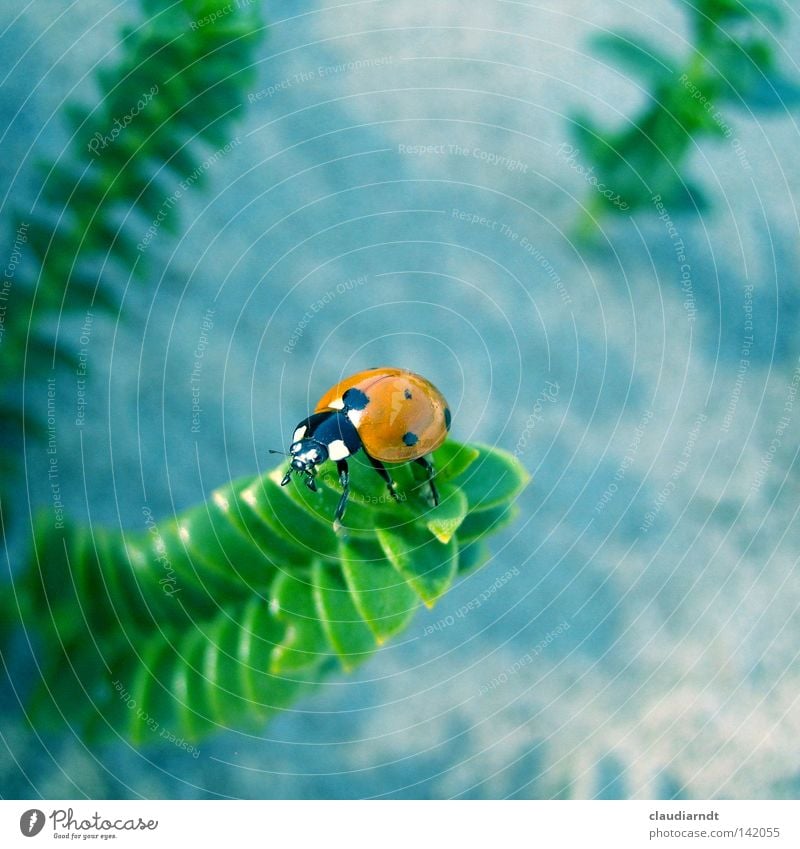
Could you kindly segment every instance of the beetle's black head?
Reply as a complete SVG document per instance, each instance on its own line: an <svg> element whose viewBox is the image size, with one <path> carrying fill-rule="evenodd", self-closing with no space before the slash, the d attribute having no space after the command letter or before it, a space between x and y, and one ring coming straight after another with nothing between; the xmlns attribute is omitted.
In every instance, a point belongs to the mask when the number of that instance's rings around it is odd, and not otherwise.
<svg viewBox="0 0 800 849"><path fill-rule="evenodd" d="M282 487L288 483L292 472L303 474L306 485L314 492L317 488L314 478L317 466L324 462L328 459L328 448L323 443L311 438L295 441L290 447L290 454L291 458L290 467L281 483Z"/></svg>
<svg viewBox="0 0 800 849"><path fill-rule="evenodd" d="M294 443L290 446L291 466L295 471L314 474L316 466L322 463L328 459L328 447L315 439L302 439Z"/></svg>

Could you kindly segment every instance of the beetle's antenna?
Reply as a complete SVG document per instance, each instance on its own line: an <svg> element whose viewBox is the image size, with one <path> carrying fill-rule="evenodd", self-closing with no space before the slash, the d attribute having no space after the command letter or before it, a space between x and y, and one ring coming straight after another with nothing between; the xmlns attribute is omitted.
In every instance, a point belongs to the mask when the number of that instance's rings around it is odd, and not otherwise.
<svg viewBox="0 0 800 849"><path fill-rule="evenodd" d="M290 456L285 451L273 449L268 449L268 453L273 454L279 454L285 456Z"/></svg>

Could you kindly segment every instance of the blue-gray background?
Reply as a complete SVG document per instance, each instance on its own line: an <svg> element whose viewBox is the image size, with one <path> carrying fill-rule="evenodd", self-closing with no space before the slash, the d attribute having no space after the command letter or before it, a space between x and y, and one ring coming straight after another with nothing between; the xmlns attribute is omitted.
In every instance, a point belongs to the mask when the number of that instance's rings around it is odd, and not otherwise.
<svg viewBox="0 0 800 849"><path fill-rule="evenodd" d="M232 136L240 141L209 168L209 184L186 192L174 210L183 225L178 241L161 230L144 252L152 277L125 296L125 321L96 318L89 348L89 406L84 428L73 427L74 378L62 378L59 439L65 502L70 514L140 530L144 503L162 517L196 502L221 482L271 465L265 449L284 445L292 425L335 378L374 363L398 364L424 373L446 392L454 409L454 435L514 450L534 476L516 525L492 540L493 558L349 679L336 679L253 737L230 731L200 743L197 759L178 748L137 751L121 745L88 750L76 736L36 739L15 719L4 720L0 783L3 796L294 797L785 797L800 789L798 484L796 390L799 368L797 116L725 113L735 139L704 143L692 152L690 168L715 202L704 219L674 217L691 272L684 291L672 236L653 211L607 221L598 250L573 241L570 228L593 189L557 150L570 141L568 115L581 106L613 126L645 101L643 90L589 54L586 39L599 28L644 33L673 53L687 51L685 21L677 4L660 0L638 10L620 2L370 2L273 4L250 107ZM14 0L2 9L3 111L8 120L0 189L23 202L37 191L30 167L34 152L58 155L67 138L58 111L69 98L93 98L92 68L113 59L119 26L136 18L132 4ZM192 434L190 379L204 314L215 309L200 378L201 424ZM28 445L28 498L47 503L44 447ZM778 46L788 67L800 44L795 18ZM512 576L466 617L454 613L510 571ZM749 366L740 367L752 309ZM444 145L445 152L411 153L413 145ZM490 162L483 154L513 159L513 168ZM487 219L483 224L461 220L454 210ZM341 294L336 284L367 277Z"/></svg>

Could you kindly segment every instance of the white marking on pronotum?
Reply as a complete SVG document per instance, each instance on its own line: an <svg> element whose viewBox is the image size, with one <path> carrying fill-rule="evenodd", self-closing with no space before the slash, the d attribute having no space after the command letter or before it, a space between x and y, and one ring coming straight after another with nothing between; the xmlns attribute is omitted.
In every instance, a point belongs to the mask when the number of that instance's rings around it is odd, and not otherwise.
<svg viewBox="0 0 800 849"><path fill-rule="evenodd" d="M344 408L344 402L341 397L336 399L329 403L328 407L334 409L339 409L339 410Z"/></svg>
<svg viewBox="0 0 800 849"><path fill-rule="evenodd" d="M318 463L320 460L320 453L316 447L311 447L310 449L294 456L297 457L295 458L308 465L312 465Z"/></svg>
<svg viewBox="0 0 800 849"><path fill-rule="evenodd" d="M343 440L335 440L328 444L328 450L329 458L333 461L337 461L348 457L350 453Z"/></svg>
<svg viewBox="0 0 800 849"><path fill-rule="evenodd" d="M359 410L351 409L346 413L347 417L353 426L357 428L364 413L363 409Z"/></svg>
<svg viewBox="0 0 800 849"><path fill-rule="evenodd" d="M298 427L294 433L292 443L297 442L301 440L306 432L307 428L304 424L303 426Z"/></svg>

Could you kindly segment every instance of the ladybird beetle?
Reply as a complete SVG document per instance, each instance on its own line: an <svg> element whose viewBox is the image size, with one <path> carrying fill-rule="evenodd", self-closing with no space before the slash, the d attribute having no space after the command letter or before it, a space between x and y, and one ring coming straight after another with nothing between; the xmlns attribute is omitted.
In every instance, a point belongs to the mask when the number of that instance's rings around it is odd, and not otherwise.
<svg viewBox="0 0 800 849"><path fill-rule="evenodd" d="M373 467L387 485L390 495L397 501L396 485L384 463L399 463L413 461L425 468L433 505L439 504L433 465L425 456L445 442L451 423L451 414L446 400L436 387L425 378L405 369L382 367L361 371L341 381L323 394L310 417L300 422L294 430L290 452L291 464L280 485L289 484L292 473L302 474L309 489L317 491L315 478L317 467L328 459L336 463L342 491L334 516L334 529L340 529L349 494L349 472L347 458L362 449Z"/></svg>

